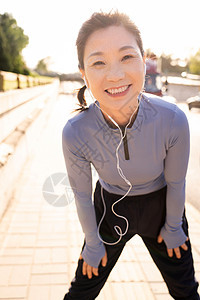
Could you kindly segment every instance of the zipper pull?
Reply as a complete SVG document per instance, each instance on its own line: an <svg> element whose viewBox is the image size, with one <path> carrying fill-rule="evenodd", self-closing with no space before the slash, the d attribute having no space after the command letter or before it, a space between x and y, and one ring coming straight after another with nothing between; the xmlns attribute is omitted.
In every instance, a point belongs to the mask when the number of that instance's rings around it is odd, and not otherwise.
<svg viewBox="0 0 200 300"><path fill-rule="evenodd" d="M128 148L127 133L126 131L126 134L123 139L124 151L125 156L125 160L130 160L129 152ZM125 128L124 127L121 128L123 134L124 136Z"/></svg>

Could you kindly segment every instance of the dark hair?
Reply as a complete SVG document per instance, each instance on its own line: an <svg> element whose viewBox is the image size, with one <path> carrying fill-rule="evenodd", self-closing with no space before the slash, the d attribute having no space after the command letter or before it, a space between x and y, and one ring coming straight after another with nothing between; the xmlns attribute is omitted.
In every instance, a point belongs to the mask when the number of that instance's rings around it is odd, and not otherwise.
<svg viewBox="0 0 200 300"><path fill-rule="evenodd" d="M79 65L78 64L79 68L84 70L84 54L85 48L87 41L91 34L100 29L106 28L110 26L122 26L128 31L134 35L142 56L144 56L143 44L140 32L138 28L130 19L126 14L117 12L104 13L102 12L98 13L94 13L88 20L84 22L79 32L76 42ZM83 86L79 91L77 96L79 101L79 105L82 107L76 110L84 111L88 106L84 97L84 92L87 86Z"/></svg>

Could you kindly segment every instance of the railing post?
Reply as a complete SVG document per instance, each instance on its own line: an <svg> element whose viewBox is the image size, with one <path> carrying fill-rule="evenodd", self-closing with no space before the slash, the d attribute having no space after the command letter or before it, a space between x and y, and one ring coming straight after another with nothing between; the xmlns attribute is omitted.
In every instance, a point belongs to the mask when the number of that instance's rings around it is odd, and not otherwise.
<svg viewBox="0 0 200 300"><path fill-rule="evenodd" d="M17 88L20 89L20 81L19 74L17 74Z"/></svg>
<svg viewBox="0 0 200 300"><path fill-rule="evenodd" d="M30 87L30 85L29 76L26 76L26 86L29 87Z"/></svg>
<svg viewBox="0 0 200 300"><path fill-rule="evenodd" d="M0 72L0 91L4 91L4 78L2 74Z"/></svg>

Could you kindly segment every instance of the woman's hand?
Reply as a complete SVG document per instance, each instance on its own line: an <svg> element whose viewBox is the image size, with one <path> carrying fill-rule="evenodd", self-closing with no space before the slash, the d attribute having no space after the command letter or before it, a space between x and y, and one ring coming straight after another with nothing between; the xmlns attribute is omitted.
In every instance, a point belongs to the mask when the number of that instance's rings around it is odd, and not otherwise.
<svg viewBox="0 0 200 300"><path fill-rule="evenodd" d="M188 249L187 245L185 243L183 244L179 247L172 249L167 248L168 255L169 257L173 257L173 249L174 251L176 256L179 260L181 258L180 247L184 250L187 251ZM163 239L161 235L160 233L157 239L157 242L160 243L164 240ZM189 240L187 236L187 240L185 241L188 241Z"/></svg>
<svg viewBox="0 0 200 300"><path fill-rule="evenodd" d="M92 278L92 274L95 274L93 275L98 276L98 268L95 268L89 265L84 261L83 262L82 271L83 275L87 275L90 280ZM107 253L105 253L105 254L101 261L103 267L105 267L107 263ZM80 255L79 259L83 259L82 255Z"/></svg>

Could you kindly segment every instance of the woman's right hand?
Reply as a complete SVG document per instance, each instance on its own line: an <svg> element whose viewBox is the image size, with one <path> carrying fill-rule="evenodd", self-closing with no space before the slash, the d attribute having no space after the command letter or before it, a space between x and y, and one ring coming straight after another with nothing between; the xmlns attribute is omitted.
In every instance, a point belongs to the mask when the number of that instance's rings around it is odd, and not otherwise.
<svg viewBox="0 0 200 300"><path fill-rule="evenodd" d="M100 275L98 273L98 268L95 268L91 266L84 261L83 262L82 271L83 275L87 275L90 280L92 278L92 274L94 274L96 276ZM107 254L105 251L105 254L101 261L102 266L105 267L107 263ZM80 255L79 259L83 259L82 255Z"/></svg>

